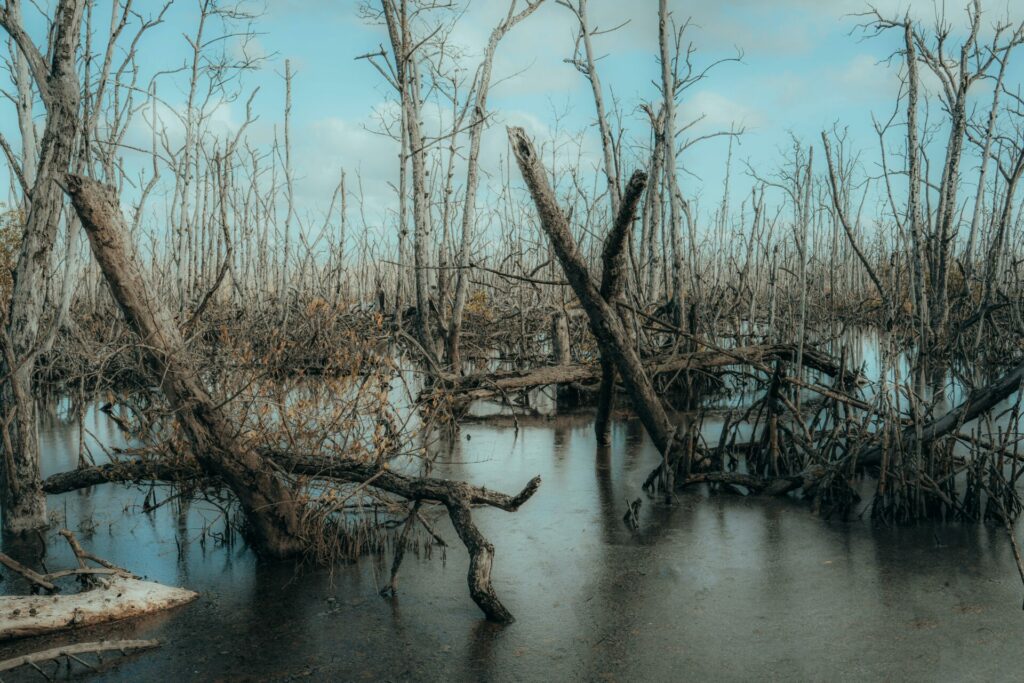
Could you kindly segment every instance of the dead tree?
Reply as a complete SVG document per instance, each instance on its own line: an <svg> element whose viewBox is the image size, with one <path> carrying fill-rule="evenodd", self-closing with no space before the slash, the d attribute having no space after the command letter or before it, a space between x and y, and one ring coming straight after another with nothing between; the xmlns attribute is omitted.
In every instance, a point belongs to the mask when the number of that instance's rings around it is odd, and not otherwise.
<svg viewBox="0 0 1024 683"><path fill-rule="evenodd" d="M224 416L200 382L181 335L170 313L148 284L126 239L127 229L113 190L95 181L70 174L66 180L68 193L86 231L95 257L109 285L112 296L122 310L129 325L144 341L148 365L160 379L161 387L197 459L206 470L222 479L238 499L245 513L256 548L268 556L281 558L298 555L305 547L301 522L301 503L281 478L273 465L258 453L237 444Z"/></svg>
<svg viewBox="0 0 1024 683"><path fill-rule="evenodd" d="M1024 379L1024 363L1020 363L991 384L974 391L962 402L944 414L922 425L918 424L905 427L898 435L899 447L906 452L912 452L917 448L928 448L940 438L950 434L964 425L983 415L1014 394L1021 390ZM867 449L856 456L857 467L876 467L882 462L885 452L882 445Z"/></svg>
<svg viewBox="0 0 1024 683"><path fill-rule="evenodd" d="M602 271L600 295L614 307L624 299L627 264L626 258L629 232L633 227L636 209L646 186L647 175L641 171L636 171L626 187L614 224L606 239L602 253ZM601 352L601 379L595 423L595 433L599 444L606 445L610 442L610 417L614 402L615 382L615 364Z"/></svg>
<svg viewBox="0 0 1024 683"><path fill-rule="evenodd" d="M948 40L952 29L944 20L939 20L931 36L908 18L887 18L874 8L867 12L868 28L876 34L895 29L903 33L903 53L907 70L907 156L909 189L906 226L912 240L915 288L921 327L921 348L926 356L936 344L945 343L950 312L949 290L950 270L960 219L959 195L964 142L968 139L970 123L968 98L974 85L991 77L992 66L998 63L1000 72L996 78L1000 84L1010 51L1024 40L1024 23L1014 27L1008 23L995 24L989 44L982 42L982 0L971 0L966 8L967 32L958 50L951 50ZM920 140L917 119L919 103L919 65L928 69L939 83L939 100L948 119L948 135L939 182L933 183L921 169L922 158L926 159L926 151ZM934 187L937 195L934 215L925 215L920 206L922 184L927 188ZM978 219L977 213L972 220L972 242ZM989 132L994 128L994 115L990 113ZM983 169L989 153L983 151Z"/></svg>
<svg viewBox="0 0 1024 683"><path fill-rule="evenodd" d="M69 169L78 129L80 88L76 64L85 0L60 0L55 12L49 45L45 53L34 44L24 29L20 0L8 0L0 9L0 24L12 39L27 65L46 109L46 120L18 257L13 274L13 288L4 323L0 369L0 416L2 435L3 466L0 470L0 506L3 512L3 527L9 531L21 531L46 525L45 499L40 488L38 440L32 378L41 339L40 330L51 273L51 255L63 209L63 194L58 182Z"/></svg>
<svg viewBox="0 0 1024 683"><path fill-rule="evenodd" d="M659 44L663 102L661 107L664 114L661 131L661 140L665 148L663 152L663 168L665 175L665 186L669 195L670 224L673 261L672 276L672 288L670 300L674 302L675 321L677 325L682 323L684 289L683 285L681 231L682 210L681 199L676 174L677 161L675 128L676 120L676 99L680 85L677 72L678 59L673 59L669 50L670 18L667 9L667 0L659 0Z"/></svg>
<svg viewBox="0 0 1024 683"><path fill-rule="evenodd" d="M590 328L598 343L602 357L614 364L651 439L662 454L667 466L673 459L676 428L670 420L650 380L613 304L603 297L588 268L570 231L568 221L559 206L540 159L523 128L509 127L508 132L512 150L537 210L541 226L547 236L567 278L588 316ZM638 184L637 201L646 183L646 175L640 172L633 176ZM672 491L672 472L674 468L670 466L663 470L666 475L666 491Z"/></svg>
<svg viewBox="0 0 1024 683"><path fill-rule="evenodd" d="M460 374L462 367L461 348L461 337L465 307L467 302L470 274L470 251L473 234L473 225L476 220L476 199L480 176L479 161L482 135L487 123L487 103L490 87L493 61L499 42L508 31L532 13L542 4L543 0L528 1L520 12L514 13L519 0L512 0L506 17L492 31L476 77L475 95L470 123L470 137L466 171L466 186L462 212L461 236L458 257L458 270L453 307L446 342L447 361L453 373Z"/></svg>
<svg viewBox="0 0 1024 683"><path fill-rule="evenodd" d="M615 30L615 28L603 31L590 27L587 17L587 0L557 0L560 4L571 10L579 22L579 31L576 41L574 58L566 60L585 76L591 85L601 139L605 174L612 208L612 216L618 216L622 190L620 186L618 170L618 158L604 103L604 98L600 79L596 66L597 58L592 47L592 37Z"/></svg>
<svg viewBox="0 0 1024 683"><path fill-rule="evenodd" d="M415 477L381 467L375 463L343 459L268 452L258 454L283 471L311 478L334 480L369 485L374 488L413 501L434 501L444 505L455 529L471 556L467 578L471 596L489 620L507 624L515 618L500 601L491 581L494 553L494 547L483 535L472 519L472 505L484 505L510 512L516 511L536 493L541 483L540 477L535 477L515 496L461 482L429 477ZM201 469L187 464L140 460L104 466L83 468L51 476L42 485L49 494L64 493L110 482L161 481L180 482L202 478L205 473Z"/></svg>
<svg viewBox="0 0 1024 683"><path fill-rule="evenodd" d="M126 229L113 190L95 181L69 174L66 187L114 298L132 328L144 341L146 356L202 470L220 480L235 494L248 520L257 549L272 557L291 557L303 551L309 545L302 526L303 502L285 482L284 472L364 483L414 501L427 499L443 503L457 532L470 554L468 581L472 598L490 620L506 623L514 619L498 598L491 582L494 548L473 523L470 505L483 503L511 511L517 509L535 493L541 482L537 476L515 497L452 481L411 477L384 469L377 463L294 458L289 460L237 444L222 409L216 405L198 379L198 370L190 359L181 335L167 309L149 288L125 237ZM65 490L103 481L81 470L65 481Z"/></svg>
<svg viewBox="0 0 1024 683"><path fill-rule="evenodd" d="M437 353L430 321L428 243L431 232L431 215L429 203L426 164L426 143L421 130L421 107L419 58L415 51L423 46L424 41L417 42L409 23L409 14L404 0L396 6L394 0L380 0L394 56L394 81L399 90L404 126L403 134L408 146L408 154L411 165L413 220L414 227L413 254L417 334L420 344L430 361L436 361ZM403 174L406 161L402 159Z"/></svg>

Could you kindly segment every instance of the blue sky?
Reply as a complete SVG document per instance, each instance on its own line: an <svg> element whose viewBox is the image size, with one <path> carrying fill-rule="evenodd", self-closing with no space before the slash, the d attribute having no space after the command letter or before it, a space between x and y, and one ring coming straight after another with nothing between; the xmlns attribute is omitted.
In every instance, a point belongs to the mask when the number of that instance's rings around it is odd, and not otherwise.
<svg viewBox="0 0 1024 683"><path fill-rule="evenodd" d="M809 143L818 143L820 131L838 122L850 128L851 140L871 159L877 158L877 142L871 127L871 113L886 118L894 105L898 84L896 68L882 63L900 44L896 33L865 40L853 13L866 9L864 0L674 0L669 4L678 22L692 16L695 25L688 34L699 48L695 61L699 65L743 51L743 62L722 64L708 79L688 92L680 107L680 124L704 115L695 134L742 125L747 130L734 151L734 196L742 196L751 186L744 169L748 165L767 175L779 166L791 133ZM296 183L301 210L311 215L326 208L341 168L361 176L370 212L385 213L393 197L397 143L375 133L375 112L387 107L394 94L373 67L354 58L387 42L383 29L362 19L357 0L258 0L249 6L266 10L254 25L260 36L248 49L270 56L262 69L245 77L245 88L260 87L254 106L260 119L249 131L255 143L269 143L283 120L283 60L290 59L294 68L293 107ZM555 135L554 128L583 132L585 159L596 164L598 140L588 82L563 60L571 56L576 28L570 12L550 1L508 35L499 47L491 105L499 124L523 125L541 142ZM616 95L635 138L646 139L646 128L638 104L657 97L652 81L657 78L657 0L590 0L591 23L602 28L625 23L625 27L594 39L607 98ZM148 73L181 65L188 50L183 35L194 31L196 0L177 0L165 23L152 32L139 48L141 68ZM728 144L718 139L691 149L684 158L683 191L707 206L720 201ZM492 26L507 9L507 0L470 0L452 38L466 50L466 66L474 66ZM932 0L884 0L876 4L888 15L910 12L923 20L935 15ZM484 136L484 165L494 172L504 151L504 125L494 125ZM986 23L1010 14L1020 21L1024 4L988 1ZM243 105L238 101L219 110L216 118L227 134L243 119ZM183 79L173 76L163 80L160 93L173 106L183 100ZM5 102L0 111L0 129L10 140L18 139L14 108ZM960 1L946 2L952 20L961 20ZM156 0L135 0L144 14L157 6ZM143 121L132 132L141 141L148 137Z"/></svg>

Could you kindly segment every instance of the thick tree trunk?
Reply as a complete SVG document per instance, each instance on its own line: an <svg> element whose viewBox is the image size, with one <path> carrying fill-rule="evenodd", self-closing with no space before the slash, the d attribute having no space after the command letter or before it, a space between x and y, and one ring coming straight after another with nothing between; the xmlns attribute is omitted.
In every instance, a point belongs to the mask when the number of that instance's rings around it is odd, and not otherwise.
<svg viewBox="0 0 1024 683"><path fill-rule="evenodd" d="M93 252L108 283L113 297L125 314L128 324L143 339L148 362L161 382L161 388L172 407L197 459L205 470L220 477L238 499L251 526L251 535L258 550L271 557L297 556L305 547L300 520L302 505L278 474L272 462L255 451L236 445L232 430L199 381L197 369L190 360L181 335L165 305L157 299L145 279L126 239L127 231L113 190L89 179L69 174L67 178L68 193L88 235Z"/></svg>
<svg viewBox="0 0 1024 683"><path fill-rule="evenodd" d="M62 0L55 13L50 65L23 32L19 2L8 2L0 13L0 23L16 43L40 90L47 114L36 173L23 233L21 248L13 274L13 288L6 317L0 375L9 377L0 387L0 422L2 426L3 467L0 471L0 504L4 530L18 532L47 525L45 499L40 487L38 438L32 380L35 359L41 341L39 333L51 271L51 253L58 229L63 203L63 194L56 182L68 169L76 136L80 94L75 61L81 28L84 0Z"/></svg>

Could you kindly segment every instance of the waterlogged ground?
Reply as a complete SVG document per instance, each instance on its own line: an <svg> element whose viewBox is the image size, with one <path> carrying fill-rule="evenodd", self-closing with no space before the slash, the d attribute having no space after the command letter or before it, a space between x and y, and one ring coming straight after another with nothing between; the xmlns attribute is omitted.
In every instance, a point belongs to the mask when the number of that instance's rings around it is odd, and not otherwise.
<svg viewBox="0 0 1024 683"><path fill-rule="evenodd" d="M545 480L538 494L516 514L484 509L476 513L481 527L497 547L495 586L519 621L503 629L484 622L466 590L466 555L440 510L428 513L452 547L431 557L407 556L397 600L378 597L391 558L327 570L298 571L291 565L261 564L242 544L220 545L203 528L223 529L223 522L211 507L164 505L148 515L139 511L146 491L110 485L50 499L51 510L95 553L155 580L200 591L198 602L158 616L0 647L0 658L67 642L117 638L159 638L163 647L120 660L100 672L103 680L687 680L801 679L1016 680L1024 664L1022 590L1004 529L948 526L874 530L867 522L823 522L798 503L687 494L670 510L645 497L639 534L629 531L621 520L627 500L635 499L656 455L636 420L616 424L613 447L597 455L589 417L523 421L520 428L466 425L442 468L443 474L513 492L537 473ZM75 466L79 427L48 418L43 427L47 474ZM100 413L90 412L84 426L98 440L116 441L115 431ZM51 537L45 564L52 569L72 565L66 546ZM14 592L19 588L8 579L0 588ZM25 551L7 541L5 552ZM38 680L29 670L20 679Z"/></svg>

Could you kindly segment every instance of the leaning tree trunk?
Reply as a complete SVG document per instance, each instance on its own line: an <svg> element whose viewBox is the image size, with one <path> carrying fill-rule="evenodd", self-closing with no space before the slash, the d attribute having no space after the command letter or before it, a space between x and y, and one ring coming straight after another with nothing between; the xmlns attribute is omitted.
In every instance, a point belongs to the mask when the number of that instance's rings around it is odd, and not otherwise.
<svg viewBox="0 0 1024 683"><path fill-rule="evenodd" d="M568 221L559 206L537 153L522 128L510 126L508 133L512 149L531 196L536 206L542 228L547 235L567 278L588 316L591 330L597 340L602 358L613 363L633 401L638 414L652 440L663 456L665 464L671 465L662 470L666 477L666 491L672 491L673 453L682 451L674 447L676 430L644 369L636 350L632 347L626 331L613 305L602 296L589 271L581 253L570 231ZM646 176L640 172L631 183L637 182L641 193L646 183Z"/></svg>
<svg viewBox="0 0 1024 683"><path fill-rule="evenodd" d="M125 314L128 324L143 340L148 362L157 377L197 460L205 470L221 478L237 497L246 515L254 544L260 552L272 557L288 557L300 553L305 547L301 526L301 503L278 475L271 461L256 451L238 445L227 421L198 379L198 371L190 359L182 337L165 305L157 299L144 277L126 238L128 233L113 190L93 180L74 175L67 175L68 192L89 238L93 253L108 283L113 297Z"/></svg>
<svg viewBox="0 0 1024 683"><path fill-rule="evenodd" d="M630 180L626 188L612 229L606 239L602 254L602 273L600 295L613 307L624 299L626 267L626 251L628 243L628 235L633 225L635 213L646 185L646 175L638 170ZM600 363L602 372L595 423L595 432L598 443L607 446L611 441L610 419L614 404L615 382L615 364L602 351Z"/></svg>
<svg viewBox="0 0 1024 683"><path fill-rule="evenodd" d="M18 532L47 525L45 498L40 487L38 438L32 380L35 357L39 351L41 322L45 308L45 297L51 275L50 261L62 210L63 194L56 182L69 168L76 133L80 94L75 62L85 0L62 0L56 11L51 43L49 64L23 31L19 2L8 2L0 11L0 23L17 45L41 92L47 115L30 203L25 221L20 252L13 273L13 285L1 345L0 376L7 377L0 387L0 417L2 437L3 466L0 470L0 506L5 530Z"/></svg>

